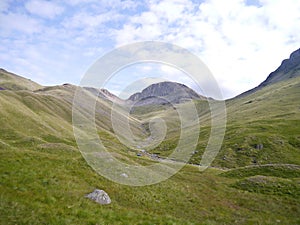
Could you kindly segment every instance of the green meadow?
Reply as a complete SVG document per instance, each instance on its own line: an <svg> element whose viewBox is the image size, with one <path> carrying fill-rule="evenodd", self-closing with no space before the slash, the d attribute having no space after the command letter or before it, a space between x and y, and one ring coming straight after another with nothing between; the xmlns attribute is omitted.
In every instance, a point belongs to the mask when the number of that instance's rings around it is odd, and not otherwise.
<svg viewBox="0 0 300 225"><path fill-rule="evenodd" d="M300 76L270 85L249 95L226 100L227 114L226 132L221 150L212 164L207 170L200 172L199 164L210 134L210 123L209 108L206 101L200 100L183 104L195 104L199 113L200 127L199 142L188 164L176 174L163 182L149 186L135 187L115 183L96 173L83 158L79 150L73 133L72 116L72 102L76 86L66 85L44 88L32 82L24 83L23 79L1 70L0 87L6 88L0 92L0 224L114 224L273 224L300 224ZM156 117L164 118L168 128L166 138L160 145L153 149L146 150L163 158L167 157L176 147L180 133L180 120L175 108L167 106L135 107L128 119L134 134L144 137L149 136L149 120ZM110 116L112 103L106 100L97 98L95 122L98 134L104 145L117 159L129 164L148 165L158 162L146 156L138 156L139 151L123 145L114 134ZM96 188L103 189L108 193L112 201L110 205L100 205L84 197ZM120 121L126 116L121 109L116 114ZM79 114L83 116L89 115L83 105ZM86 98L95 98L92 93L87 93Z"/></svg>

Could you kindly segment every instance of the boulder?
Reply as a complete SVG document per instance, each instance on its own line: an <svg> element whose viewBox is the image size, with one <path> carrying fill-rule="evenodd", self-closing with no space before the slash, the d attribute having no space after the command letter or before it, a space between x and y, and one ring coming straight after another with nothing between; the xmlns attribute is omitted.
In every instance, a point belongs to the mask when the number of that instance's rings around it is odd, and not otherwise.
<svg viewBox="0 0 300 225"><path fill-rule="evenodd" d="M263 144L256 144L256 149L258 150L262 150L263 148Z"/></svg>
<svg viewBox="0 0 300 225"><path fill-rule="evenodd" d="M119 175L126 178L128 178L128 175L126 173L122 173L122 174Z"/></svg>
<svg viewBox="0 0 300 225"><path fill-rule="evenodd" d="M110 204L111 202L111 200L108 194L104 191L99 189L95 189L92 193L87 194L86 197L102 205Z"/></svg>

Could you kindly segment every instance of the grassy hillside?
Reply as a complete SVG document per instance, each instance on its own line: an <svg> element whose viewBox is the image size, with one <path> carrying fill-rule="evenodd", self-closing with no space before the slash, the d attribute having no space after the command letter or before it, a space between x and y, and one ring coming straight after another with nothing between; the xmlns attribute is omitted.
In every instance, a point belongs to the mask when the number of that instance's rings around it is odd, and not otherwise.
<svg viewBox="0 0 300 225"><path fill-rule="evenodd" d="M17 149L21 147L44 148L51 148L54 146L62 146L66 148L77 148L73 132L72 117L72 108L73 98L76 87L71 85L64 86L49 87L38 90L34 92L28 91L16 91L4 90L0 91L0 125L0 149ZM116 154L120 153L124 154L124 147L120 148L120 144L115 140L114 136L111 132L112 128L110 116L111 108L111 102L98 98L96 108L97 115L95 120L98 132L107 139L112 139L115 141L109 141L111 148L117 150ZM129 119L133 132L137 133L141 133L142 128L136 119ZM80 113L85 116L89 115L85 108L80 108ZM86 99L95 98L95 96L86 91ZM120 118L125 117L121 112L116 114Z"/></svg>
<svg viewBox="0 0 300 225"><path fill-rule="evenodd" d="M300 165L300 97L300 77L296 77L268 86L249 95L232 99L226 101L227 113L227 119L226 132L221 150L212 165L216 167L227 168L233 168L254 165L273 164L277 163L296 164ZM162 156L167 156L175 149L179 135L180 123L180 119L174 108L167 106L149 106L145 107L136 107L133 112L134 116L138 117L141 121L148 121L152 117L160 117L167 121L169 132L165 141L159 146L151 151ZM192 102L184 104L195 104L199 112L201 129L196 153L191 158L190 162L194 164L199 164L203 153L207 144L210 133L210 112L208 103L202 100Z"/></svg>
<svg viewBox="0 0 300 225"><path fill-rule="evenodd" d="M26 79L15 74L8 72L3 69L0 68L0 91L1 89L12 90L29 90L31 91L36 90L42 88L42 86L28 79Z"/></svg>
<svg viewBox="0 0 300 225"><path fill-rule="evenodd" d="M227 129L222 149L213 163L213 167L201 173L195 165L187 165L178 173L169 179L156 185L141 187L130 187L114 183L95 173L79 152L74 137L72 123L72 103L76 86L68 85L21 90L0 90L0 191L0 224L299 224L300 204L300 167L300 99L300 77L273 84L247 96L226 101L228 118ZM129 119L132 131L142 137L147 137L149 130L149 122L151 118L160 117L165 119L168 129L166 139L157 147L150 151L164 157L168 156L176 146L179 134L180 120L175 108L167 106L148 108L136 107ZM100 138L118 160L132 164L148 165L156 162L145 156L139 157L136 150L124 146L114 135L110 117L112 102L98 97L96 107L96 125ZM199 164L210 133L209 111L207 102L200 100L195 102L200 115L201 131L197 151L189 162ZM98 205L83 196L90 192L95 188L105 189L111 197L112 204L104 206ZM120 120L125 117L124 110L120 106L116 114ZM80 115L89 115L83 104L79 109ZM86 91L86 99L96 98L94 94Z"/></svg>
<svg viewBox="0 0 300 225"><path fill-rule="evenodd" d="M300 164L300 100L300 77L297 77L268 86L252 94L242 98L238 98L227 101L227 114L228 118L226 134L223 147L218 159L213 163L216 165L221 165L225 167L229 167L244 166L254 164L284 163L295 164Z"/></svg>
<svg viewBox="0 0 300 225"><path fill-rule="evenodd" d="M245 185L245 181L231 174L226 176L219 170L209 169L202 173L195 166L187 166L179 173L168 180L158 184L144 187L132 187L120 185L113 183L98 175L87 165L78 152L67 149L62 146L57 146L50 149L20 148L12 150L1 150L0 164L1 176L1 196L0 207L1 213L0 224L7 224L299 224L299 178L290 177L286 178L268 178L268 184L261 180L249 180L253 186ZM101 206L85 198L85 194L90 192L95 188L100 188L106 190L112 199L112 204L105 206ZM274 183L274 179L280 179L280 186ZM257 182L264 187L263 191L256 186Z"/></svg>

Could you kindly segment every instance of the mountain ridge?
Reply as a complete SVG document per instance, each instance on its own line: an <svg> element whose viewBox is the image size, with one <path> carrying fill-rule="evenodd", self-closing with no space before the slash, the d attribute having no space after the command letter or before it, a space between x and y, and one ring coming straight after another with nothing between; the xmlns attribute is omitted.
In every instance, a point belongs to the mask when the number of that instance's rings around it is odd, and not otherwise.
<svg viewBox="0 0 300 225"><path fill-rule="evenodd" d="M262 82L259 86L261 86L263 87L271 83L279 82L280 81L284 79L287 79L292 78L298 76L300 76L300 63L299 65L300 59L300 48L295 51L291 53L289 58L288 59L284 59L281 64L274 72L270 73L266 80ZM282 76L283 74L287 74L289 76Z"/></svg>
<svg viewBox="0 0 300 225"><path fill-rule="evenodd" d="M130 96L127 100L127 102L132 103L136 106L162 104L177 104L191 100L198 100L202 99L202 100L206 99L205 97L200 95L190 88L185 85L175 82L166 81L152 84L145 88L140 92L135 93Z"/></svg>
<svg viewBox="0 0 300 225"><path fill-rule="evenodd" d="M186 85L175 82L166 81L164 82L154 83L145 88L140 92L133 93L127 100L123 100L106 89L99 89L91 87L83 87L94 93L98 93L100 97L123 104L126 103L141 105L154 104L164 104L169 101L169 103L179 103L190 100L197 99L205 100L210 96L202 96ZM233 98L241 97L255 92L269 85L288 79L300 76L300 48L290 54L289 59L284 59L279 67L268 75L267 78L256 87L246 91ZM17 75L2 68L0 68L0 90L10 90L14 91L19 90L23 90L36 91L40 89L51 88L57 87L61 85L51 86L43 86L33 81L22 76ZM60 86L71 85L77 87L77 86L67 83ZM181 90L182 95L178 94L178 90Z"/></svg>
<svg viewBox="0 0 300 225"><path fill-rule="evenodd" d="M288 59L284 59L279 67L268 75L268 77L256 87L247 91L243 92L235 97L240 97L248 95L257 91L269 85L285 80L300 76L300 48L290 54L290 56Z"/></svg>
<svg viewBox="0 0 300 225"><path fill-rule="evenodd" d="M183 84L178 83L174 82L166 81L152 84L145 88L140 92L135 93L131 95L128 99L124 100L120 98L106 89L102 88L86 87L82 87L93 95L119 104L128 104L130 105L134 103L136 105L170 104L174 103L176 104L194 99L206 99L206 98L198 94L192 89ZM48 86L43 86L33 81L22 76L17 75L2 68L0 68L0 90L21 91L19 90L27 91L31 91L39 93L46 91L50 93L61 90L66 90L71 88L74 91L78 86L72 84L66 83L60 85Z"/></svg>
<svg viewBox="0 0 300 225"><path fill-rule="evenodd" d="M21 76L15 74L11 72L9 72L2 68L0 68L0 90L10 90L14 91L21 90L27 90L32 91L37 90L41 88L43 88L43 86L31 80Z"/></svg>

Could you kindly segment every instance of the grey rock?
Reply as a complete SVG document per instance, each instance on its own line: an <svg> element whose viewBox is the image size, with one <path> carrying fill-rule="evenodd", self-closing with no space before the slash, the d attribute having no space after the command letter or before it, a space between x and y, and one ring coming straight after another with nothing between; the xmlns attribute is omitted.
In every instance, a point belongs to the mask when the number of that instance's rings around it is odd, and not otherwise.
<svg viewBox="0 0 300 225"><path fill-rule="evenodd" d="M239 95L236 97L240 97L248 95L257 91L269 85L285 80L300 76L300 47L299 49L293 52L288 59L283 60L281 64L276 70L269 74L269 75L265 81L264 81L258 86Z"/></svg>
<svg viewBox="0 0 300 225"><path fill-rule="evenodd" d="M298 49L291 54L289 59L287 59L283 60L281 64L275 71L270 74L267 78L260 86L264 86L284 80L298 76L300 76L299 70L300 68L300 49Z"/></svg>
<svg viewBox="0 0 300 225"><path fill-rule="evenodd" d="M83 87L84 89L93 95L102 99L107 100L111 102L122 104L126 103L121 99L107 90L105 89L99 89L92 87Z"/></svg>
<svg viewBox="0 0 300 225"><path fill-rule="evenodd" d="M262 150L263 148L263 144L257 144L256 147L257 150Z"/></svg>
<svg viewBox="0 0 300 225"><path fill-rule="evenodd" d="M207 99L200 95L190 88L182 84L174 82L161 82L159 83L153 84L149 86L140 92L131 95L127 101L132 103L136 106L153 105L168 105L175 104L196 99Z"/></svg>
<svg viewBox="0 0 300 225"><path fill-rule="evenodd" d="M126 173L122 173L122 174L119 175L126 178L128 178L128 175Z"/></svg>
<svg viewBox="0 0 300 225"><path fill-rule="evenodd" d="M108 194L104 191L99 189L95 189L92 193L89 193L86 197L102 205L110 204L111 202L111 200Z"/></svg>

